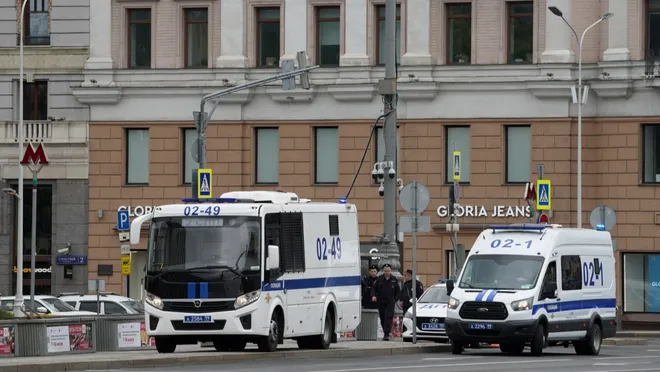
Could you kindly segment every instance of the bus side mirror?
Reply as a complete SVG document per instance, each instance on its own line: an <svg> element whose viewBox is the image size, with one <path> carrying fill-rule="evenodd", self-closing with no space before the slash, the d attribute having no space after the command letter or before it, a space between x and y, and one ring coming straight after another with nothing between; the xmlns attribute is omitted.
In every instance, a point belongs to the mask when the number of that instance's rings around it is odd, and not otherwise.
<svg viewBox="0 0 660 372"><path fill-rule="evenodd" d="M280 258L279 255L279 247L274 245L269 245L268 248L267 270L279 269Z"/></svg>
<svg viewBox="0 0 660 372"><path fill-rule="evenodd" d="M454 281L452 280L447 280L446 285L447 295L451 295L454 289Z"/></svg>

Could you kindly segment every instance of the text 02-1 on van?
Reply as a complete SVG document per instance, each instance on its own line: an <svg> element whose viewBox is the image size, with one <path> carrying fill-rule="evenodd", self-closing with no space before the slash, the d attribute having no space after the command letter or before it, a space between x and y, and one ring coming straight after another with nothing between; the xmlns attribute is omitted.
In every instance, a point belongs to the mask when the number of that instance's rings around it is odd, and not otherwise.
<svg viewBox="0 0 660 372"><path fill-rule="evenodd" d="M529 346L533 355L541 355L543 349L549 346L572 343L578 355L599 355L602 339L616 336L616 287L613 249L609 232L584 229L564 228L558 225L535 225L518 225L492 226L480 234L469 253L467 260L455 283L448 283L449 300L445 328L454 354L461 354L465 345L477 342L497 343L504 353L522 353L525 346Z"/></svg>

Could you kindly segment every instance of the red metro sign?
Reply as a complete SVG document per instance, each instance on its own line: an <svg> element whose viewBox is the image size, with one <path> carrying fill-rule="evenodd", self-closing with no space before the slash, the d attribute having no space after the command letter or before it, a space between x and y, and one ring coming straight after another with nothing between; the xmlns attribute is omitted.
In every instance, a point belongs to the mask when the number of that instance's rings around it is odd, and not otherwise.
<svg viewBox="0 0 660 372"><path fill-rule="evenodd" d="M26 147L24 155L20 163L22 165L28 165L32 164L37 165L48 165L49 163L48 159L44 150L43 146L40 142L35 149L31 143L28 143Z"/></svg>

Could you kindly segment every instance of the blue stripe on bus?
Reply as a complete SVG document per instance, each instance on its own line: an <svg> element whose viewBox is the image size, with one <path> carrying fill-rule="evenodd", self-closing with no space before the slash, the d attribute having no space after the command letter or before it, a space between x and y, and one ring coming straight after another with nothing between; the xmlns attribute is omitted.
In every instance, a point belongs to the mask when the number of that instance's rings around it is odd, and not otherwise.
<svg viewBox="0 0 660 372"><path fill-rule="evenodd" d="M187 298L190 299L195 299L196 297L196 283L192 282L188 282L190 283L187 283Z"/></svg>
<svg viewBox="0 0 660 372"><path fill-rule="evenodd" d="M342 277L330 277L295 279L290 279L278 281L270 283L262 283L262 291L267 291L293 290L319 288L350 286L357 286L361 285L361 276L344 276Z"/></svg>
<svg viewBox="0 0 660 372"><path fill-rule="evenodd" d="M198 298L204 299L208 298L208 282L201 282L199 283L200 289L200 297Z"/></svg>
<svg viewBox="0 0 660 372"><path fill-rule="evenodd" d="M545 309L547 313L553 313L567 311L583 310L597 308L616 308L616 299L612 298L613 299L588 299L572 301L565 301L553 303L539 304L533 305L533 314L537 313L541 309Z"/></svg>

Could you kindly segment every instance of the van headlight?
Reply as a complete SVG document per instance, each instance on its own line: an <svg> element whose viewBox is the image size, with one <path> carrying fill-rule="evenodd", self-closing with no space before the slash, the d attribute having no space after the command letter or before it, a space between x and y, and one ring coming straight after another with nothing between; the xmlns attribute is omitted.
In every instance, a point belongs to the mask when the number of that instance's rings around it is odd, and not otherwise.
<svg viewBox="0 0 660 372"><path fill-rule="evenodd" d="M154 295L148 292L145 292L145 301L149 304L154 307L162 310L164 306L162 301L160 297Z"/></svg>
<svg viewBox="0 0 660 372"><path fill-rule="evenodd" d="M237 297L234 303L234 309L239 309L248 305L258 300L260 296L261 291L257 290Z"/></svg>
<svg viewBox="0 0 660 372"><path fill-rule="evenodd" d="M515 311L520 311L531 310L533 305L533 297L529 297L531 298L515 301L514 300L511 304L511 308Z"/></svg>
<svg viewBox="0 0 660 372"><path fill-rule="evenodd" d="M460 301L455 298L451 297L450 298L448 304L448 308L453 309L457 309L460 304Z"/></svg>

